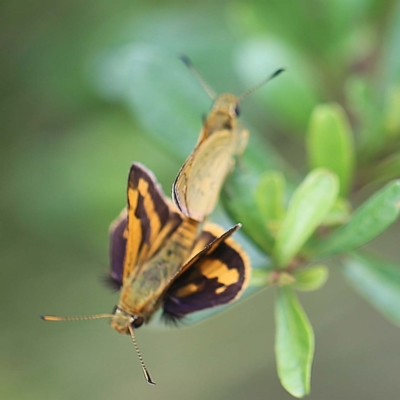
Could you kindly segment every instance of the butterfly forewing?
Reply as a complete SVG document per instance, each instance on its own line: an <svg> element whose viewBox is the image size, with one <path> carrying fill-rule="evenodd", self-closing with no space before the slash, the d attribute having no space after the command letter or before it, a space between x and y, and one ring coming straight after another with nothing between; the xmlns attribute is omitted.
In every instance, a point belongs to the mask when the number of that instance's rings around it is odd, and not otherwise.
<svg viewBox="0 0 400 400"><path fill-rule="evenodd" d="M112 270L112 276L118 277L121 276L121 266L120 261L122 257L117 249L121 249L124 241L126 241L124 260L122 269L123 273L122 276L123 280L132 272L134 268L144 262L156 252L167 238L177 227L181 223L181 218L172 204L166 200L160 186L157 182L153 174L139 163L135 163L131 167L128 180L128 188L127 195L128 199L127 214L127 226L125 230L123 229L124 219L120 216L115 224L115 228L111 233L112 250L111 253L112 260L111 264Z"/></svg>
<svg viewBox="0 0 400 400"><path fill-rule="evenodd" d="M175 278L166 293L164 301L164 314L173 318L181 318L190 313L229 303L238 297L247 285L250 275L249 259L237 242L229 236L241 226L237 225L226 232L216 224L206 223L200 236L193 250L192 256L187 264L182 268L183 272ZM201 251L197 252L207 241L209 243Z"/></svg>

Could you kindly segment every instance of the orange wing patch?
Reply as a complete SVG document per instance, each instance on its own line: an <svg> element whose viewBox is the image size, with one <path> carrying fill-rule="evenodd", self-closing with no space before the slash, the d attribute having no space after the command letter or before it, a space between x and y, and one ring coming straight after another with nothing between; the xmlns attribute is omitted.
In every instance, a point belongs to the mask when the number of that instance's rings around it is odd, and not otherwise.
<svg viewBox="0 0 400 400"><path fill-rule="evenodd" d="M251 271L248 257L237 242L230 237L241 225L237 225L225 232L216 224L206 223L198 240L203 244L206 240L209 243L203 250L191 257L178 276L174 278L166 293L164 303L164 315L174 318L181 318L190 313L228 303L236 299L247 286ZM197 245L193 250L196 251Z"/></svg>

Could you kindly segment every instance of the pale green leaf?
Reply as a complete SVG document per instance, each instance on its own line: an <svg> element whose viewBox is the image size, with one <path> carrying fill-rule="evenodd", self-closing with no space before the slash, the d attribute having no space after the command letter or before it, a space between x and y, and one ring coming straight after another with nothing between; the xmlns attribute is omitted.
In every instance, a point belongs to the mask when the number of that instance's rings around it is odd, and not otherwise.
<svg viewBox="0 0 400 400"><path fill-rule="evenodd" d="M321 225L328 227L329 226L334 226L341 225L345 223L350 219L351 213L351 205L349 201L341 197L339 197L334 204L330 210L326 217L322 222Z"/></svg>
<svg viewBox="0 0 400 400"><path fill-rule="evenodd" d="M310 392L310 387L311 371L314 352L314 333L306 315L292 289L286 286L279 288L275 312L276 314L276 342L275 347L277 363L278 376L284 388L293 396L300 398L306 395Z"/></svg>
<svg viewBox="0 0 400 400"><path fill-rule="evenodd" d="M340 184L340 194L344 195L347 193L352 180L354 165L354 153L353 134L347 116L342 108L339 104L333 103L332 104L318 105L314 110L311 117L307 135L307 142L309 162L311 168L323 167L328 169L337 174Z"/></svg>
<svg viewBox="0 0 400 400"><path fill-rule="evenodd" d="M318 265L307 268L301 269L293 273L293 277L296 279L292 286L295 289L301 291L312 291L320 289L326 282L328 278L328 268L323 265Z"/></svg>
<svg viewBox="0 0 400 400"><path fill-rule="evenodd" d="M255 199L261 218L273 236L279 226L279 222L282 220L285 211L284 208L285 183L285 179L282 173L278 171L267 171L262 175L255 192Z"/></svg>
<svg viewBox="0 0 400 400"><path fill-rule="evenodd" d="M295 191L292 197L286 214L276 240L274 251L274 257L278 265L282 267L286 266L299 251L303 245L325 218L336 200L338 193L338 181L336 175L324 169L316 169L308 174L306 178Z"/></svg>

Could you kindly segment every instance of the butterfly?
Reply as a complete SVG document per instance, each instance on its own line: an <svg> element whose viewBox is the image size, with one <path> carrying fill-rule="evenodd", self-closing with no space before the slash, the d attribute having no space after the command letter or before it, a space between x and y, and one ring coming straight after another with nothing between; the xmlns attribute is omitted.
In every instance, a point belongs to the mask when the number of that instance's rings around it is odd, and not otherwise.
<svg viewBox="0 0 400 400"><path fill-rule="evenodd" d="M238 118L240 114L239 102L255 90L281 73L283 69L278 70L265 80L242 95L238 96L228 93L217 96L199 74L187 56L181 56L182 60L193 73L208 94L214 101L211 111L204 119L197 144L193 151L189 156L180 170L173 185L172 196L179 210L186 216L202 222L214 209L218 200L222 186L227 176L234 166L236 160L244 151L248 143L249 131L238 125Z"/></svg>
<svg viewBox="0 0 400 400"><path fill-rule="evenodd" d="M154 384L144 364L135 340L134 330L150 320L156 311L162 309L163 317L170 320L177 321L194 312L225 304L237 299L246 287L250 277L250 267L247 255L231 236L240 227L240 223L226 231L218 225L208 222L203 224L182 214L170 200L165 197L152 172L139 163L134 163L130 168L127 193L127 207L110 227L110 253L111 263L110 280L120 291L120 299L113 313L82 317L64 317L42 316L43 319L53 321L110 318L110 324L119 333L130 334L136 349L147 382Z"/></svg>

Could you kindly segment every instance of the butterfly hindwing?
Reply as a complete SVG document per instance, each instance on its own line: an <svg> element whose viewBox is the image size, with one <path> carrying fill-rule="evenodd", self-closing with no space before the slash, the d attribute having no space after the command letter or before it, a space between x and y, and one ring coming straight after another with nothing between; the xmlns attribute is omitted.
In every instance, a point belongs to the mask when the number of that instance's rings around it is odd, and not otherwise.
<svg viewBox="0 0 400 400"><path fill-rule="evenodd" d="M111 283L115 284L116 288L118 288L122 285L124 262L125 256L125 252L127 240L127 212L125 208L114 222L110 225L110 261L111 269L110 273Z"/></svg>
<svg viewBox="0 0 400 400"><path fill-rule="evenodd" d="M181 217L174 206L164 195L160 186L152 173L139 163L133 163L129 174L127 191L128 203L127 210L120 215L112 225L110 233L111 247L111 278L117 283L122 284L124 279L139 265L154 255L168 237L181 223Z"/></svg>
<svg viewBox="0 0 400 400"><path fill-rule="evenodd" d="M192 256L187 264L182 268L182 272L175 278L165 294L163 307L165 316L179 319L190 313L229 303L238 297L247 285L250 275L249 259L237 242L229 236L241 226L239 224L224 233L222 228L214 224L206 223L198 240L199 245L195 245ZM205 243L209 243L199 252L198 251Z"/></svg>
<svg viewBox="0 0 400 400"><path fill-rule="evenodd" d="M199 144L188 158L178 174L173 186L173 198L175 203L181 212L186 216L199 221L203 221L214 209L219 197L220 191L226 177L234 165L234 156L236 144L232 137L232 132L228 130L222 130L212 134Z"/></svg>

